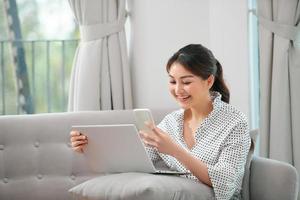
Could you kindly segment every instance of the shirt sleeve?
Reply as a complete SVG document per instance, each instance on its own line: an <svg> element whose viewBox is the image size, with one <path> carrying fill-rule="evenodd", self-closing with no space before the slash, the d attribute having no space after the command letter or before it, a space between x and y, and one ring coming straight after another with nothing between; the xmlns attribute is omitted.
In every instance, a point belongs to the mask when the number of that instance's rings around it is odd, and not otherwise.
<svg viewBox="0 0 300 200"><path fill-rule="evenodd" d="M248 152L250 147L251 141L249 134L248 125L246 122L240 122L234 127L223 143L218 161L215 165L207 165L208 169L208 173L212 184L216 199L230 199L238 188L243 178L244 170Z"/></svg>
<svg viewBox="0 0 300 200"><path fill-rule="evenodd" d="M147 152L151 159L154 163L161 159L157 151L157 150L152 147L147 146L145 147Z"/></svg>

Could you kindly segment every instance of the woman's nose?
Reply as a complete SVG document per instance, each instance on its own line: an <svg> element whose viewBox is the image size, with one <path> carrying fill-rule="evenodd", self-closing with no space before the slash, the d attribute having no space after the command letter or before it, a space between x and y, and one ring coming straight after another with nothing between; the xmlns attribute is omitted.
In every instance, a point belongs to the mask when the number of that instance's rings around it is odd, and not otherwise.
<svg viewBox="0 0 300 200"><path fill-rule="evenodd" d="M181 93L183 89L181 85L182 84L177 84L175 87L175 92L176 94L180 94Z"/></svg>

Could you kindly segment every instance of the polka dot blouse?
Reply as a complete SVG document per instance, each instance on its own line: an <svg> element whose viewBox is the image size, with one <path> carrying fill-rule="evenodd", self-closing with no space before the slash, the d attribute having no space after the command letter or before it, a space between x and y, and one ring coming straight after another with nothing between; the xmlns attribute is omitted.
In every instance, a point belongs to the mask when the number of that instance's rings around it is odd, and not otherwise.
<svg viewBox="0 0 300 200"><path fill-rule="evenodd" d="M197 128L195 136L196 143L190 150L188 147L183 138L184 110L182 109L172 112L165 117L157 127L167 133L180 145L207 165L208 169L208 174L212 183L215 198L219 200L236 199L241 199L240 191L241 191L242 182L247 155L250 147L251 141L249 134L247 119L242 113L232 106L222 101L221 100L221 95L217 92L212 92L211 96L213 100L213 110L201 123ZM185 172L189 172L178 160L171 156L160 153L155 149L150 147L147 147L148 152L152 160L155 162L162 159L170 168ZM185 175L188 178L198 181L196 177L192 175Z"/></svg>

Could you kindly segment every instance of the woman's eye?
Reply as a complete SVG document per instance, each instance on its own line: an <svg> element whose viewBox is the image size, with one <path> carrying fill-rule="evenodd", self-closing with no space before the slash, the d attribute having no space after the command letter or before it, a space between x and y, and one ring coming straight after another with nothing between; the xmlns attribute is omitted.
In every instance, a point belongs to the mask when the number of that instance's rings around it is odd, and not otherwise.
<svg viewBox="0 0 300 200"><path fill-rule="evenodd" d="M169 81L170 84L176 84L176 82L174 81Z"/></svg>
<svg viewBox="0 0 300 200"><path fill-rule="evenodd" d="M184 85L188 85L192 82L183 82Z"/></svg>

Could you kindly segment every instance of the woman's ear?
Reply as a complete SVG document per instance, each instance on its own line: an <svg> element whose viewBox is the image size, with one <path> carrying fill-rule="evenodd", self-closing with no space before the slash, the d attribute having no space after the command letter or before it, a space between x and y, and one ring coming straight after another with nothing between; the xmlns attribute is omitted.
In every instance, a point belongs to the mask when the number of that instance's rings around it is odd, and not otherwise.
<svg viewBox="0 0 300 200"><path fill-rule="evenodd" d="M213 85L215 80L215 79L214 75L210 75L207 79L208 88L210 89Z"/></svg>

